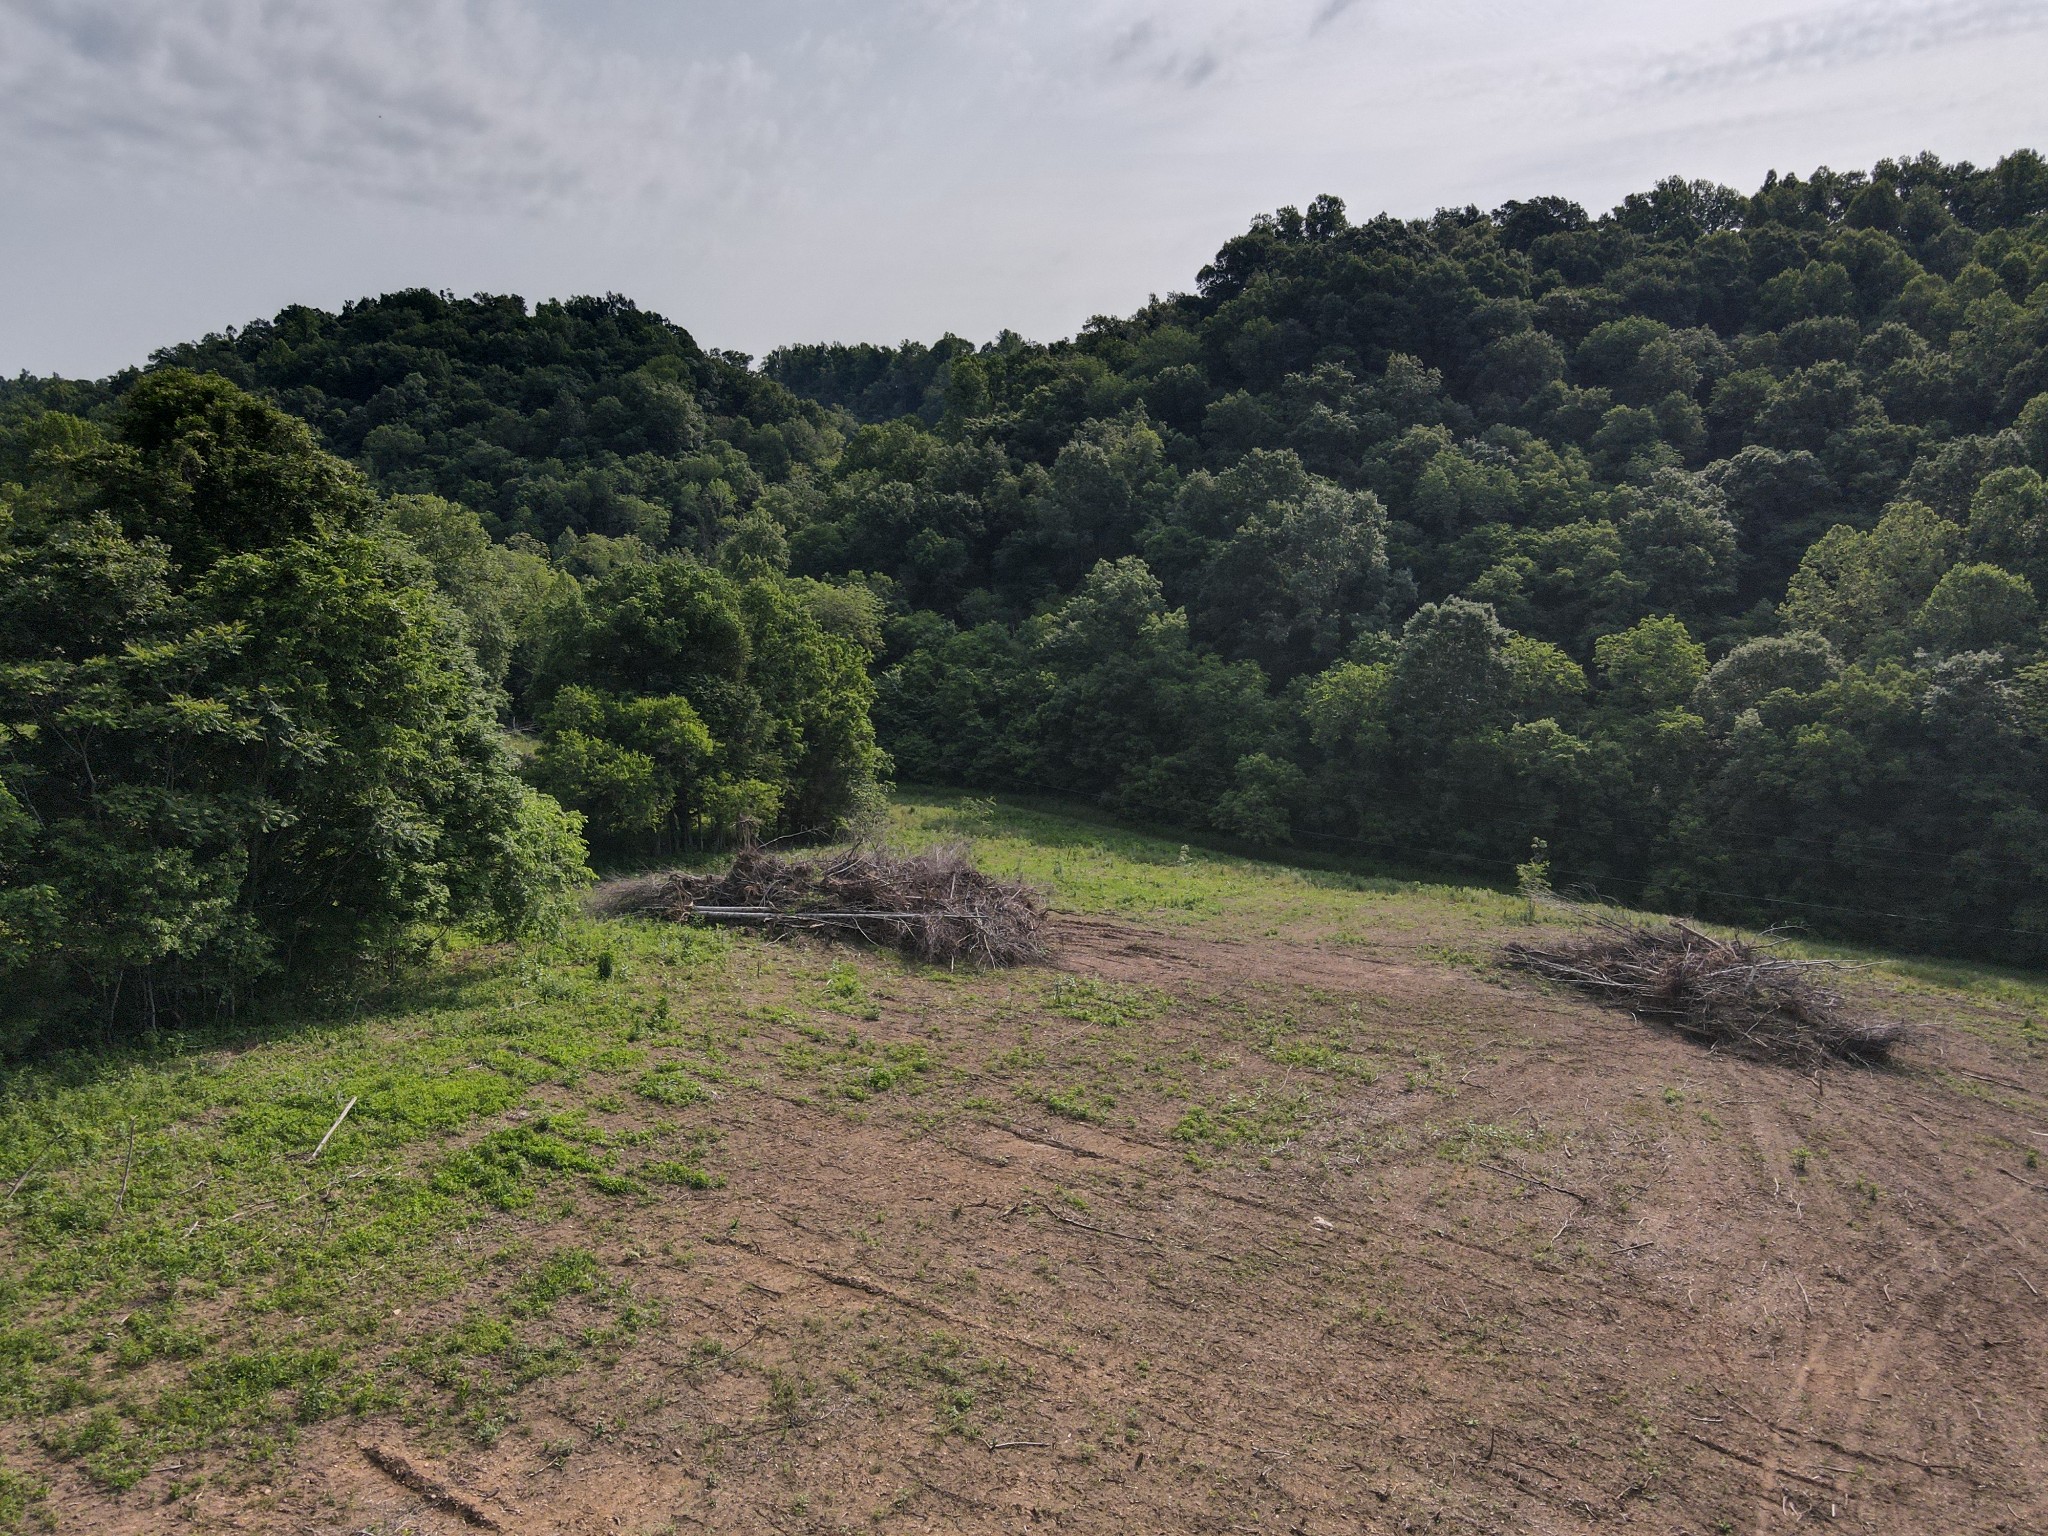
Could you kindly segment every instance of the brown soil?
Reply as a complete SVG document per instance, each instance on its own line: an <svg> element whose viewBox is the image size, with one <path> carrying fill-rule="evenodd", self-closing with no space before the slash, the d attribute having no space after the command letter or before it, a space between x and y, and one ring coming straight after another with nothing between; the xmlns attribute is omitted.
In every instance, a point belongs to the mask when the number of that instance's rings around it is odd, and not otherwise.
<svg viewBox="0 0 2048 1536"><path fill-rule="evenodd" d="M708 1109L727 1185L591 1224L534 1218L535 1241L590 1245L664 1317L599 1368L526 1388L516 1429L489 1447L391 1420L310 1430L272 1484L144 1513L135 1501L83 1524L82 1487L56 1501L73 1528L455 1533L479 1527L381 1470L362 1448L379 1445L513 1532L989 1532L1775 1532L1810 1523L1896 1533L2048 1531L2048 1173L2025 1171L2024 1147L2048 1134L2048 1067L1994 1002L1929 1018L1895 1067L1801 1074L1724 1057L1526 979L1401 951L1155 930L1071 917L1060 922L1057 966L960 981L865 957L880 1016L862 1029L974 1067L1009 1050L1036 1052L1046 1082L1077 1073L1117 1087L1099 1124L1047 1112L969 1071L937 1074L921 1096L850 1106L794 1091L730 1093ZM1149 1015L1103 1028L1049 1006L1064 974L1159 999ZM1227 1148L1185 1139L1188 1097L1230 1112L1232 1098L1276 1127ZM1261 1044L1277 1019L1291 1040L1347 1040L1373 1067L1334 1071ZM1857 998L1909 1016L1926 1005L1865 978Z"/></svg>

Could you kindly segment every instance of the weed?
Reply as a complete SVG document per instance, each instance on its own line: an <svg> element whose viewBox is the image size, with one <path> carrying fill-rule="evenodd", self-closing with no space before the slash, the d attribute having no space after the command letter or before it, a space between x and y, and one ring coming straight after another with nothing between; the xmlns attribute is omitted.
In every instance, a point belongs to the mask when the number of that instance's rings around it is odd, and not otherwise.
<svg viewBox="0 0 2048 1536"><path fill-rule="evenodd" d="M599 1269L595 1256L582 1249L567 1249L551 1255L538 1268L515 1284L507 1309L514 1317L545 1317L551 1313L555 1304L567 1296L589 1294L597 1288Z"/></svg>
<svg viewBox="0 0 2048 1536"><path fill-rule="evenodd" d="M802 1376L771 1368L767 1373L770 1412L780 1424L792 1427L802 1422L805 1401L816 1389Z"/></svg>
<svg viewBox="0 0 2048 1536"><path fill-rule="evenodd" d="M0 1466L0 1532L12 1533L36 1529L54 1529L55 1523L47 1512L48 1485Z"/></svg>
<svg viewBox="0 0 2048 1536"><path fill-rule="evenodd" d="M715 1092L696 1078L687 1067L677 1063L669 1063L658 1067L642 1075L634 1084L635 1091L644 1098L667 1107L677 1108L709 1102L716 1097Z"/></svg>
<svg viewBox="0 0 2048 1536"><path fill-rule="evenodd" d="M434 1177L434 1188L445 1193L475 1194L502 1210L519 1209L531 1203L536 1184L551 1174L568 1172L600 1174L606 1166L598 1155L549 1130L545 1120L533 1124L514 1126L490 1133L473 1147L446 1160Z"/></svg>
<svg viewBox="0 0 2048 1536"><path fill-rule="evenodd" d="M1309 1107L1305 1096L1271 1093L1263 1088L1246 1097L1233 1096L1214 1109L1196 1104L1184 1113L1171 1133L1175 1141L1224 1149L1250 1144L1272 1149L1289 1140L1305 1120Z"/></svg>
<svg viewBox="0 0 2048 1536"><path fill-rule="evenodd" d="M1019 1096L1065 1118L1090 1123L1104 1123L1117 1103L1114 1096L1100 1090L1080 1085L1070 1085L1052 1090L1020 1089Z"/></svg>
<svg viewBox="0 0 2048 1536"><path fill-rule="evenodd" d="M1529 1147L1530 1139L1527 1131L1518 1125L1477 1122L1469 1119L1440 1134L1434 1126L1425 1128L1425 1134L1436 1136L1434 1150L1439 1156L1454 1160L1468 1162L1496 1156L1503 1152Z"/></svg>
<svg viewBox="0 0 2048 1536"><path fill-rule="evenodd" d="M1322 1039L1313 1039L1275 1023L1267 1026L1259 1035L1257 1047L1262 1055L1279 1065L1304 1069L1322 1075L1333 1076L1368 1085L1378 1081L1379 1071L1376 1063L1352 1051L1345 1037L1335 1034Z"/></svg>
<svg viewBox="0 0 2048 1536"><path fill-rule="evenodd" d="M860 971L852 963L843 961L831 966L824 989L824 1004L829 1010L868 1021L880 1020L881 1013L868 994Z"/></svg>
<svg viewBox="0 0 2048 1536"><path fill-rule="evenodd" d="M639 1171L642 1176L659 1183L701 1191L706 1191L722 1187L725 1182L723 1178L713 1174L696 1165L680 1161L663 1161L644 1165Z"/></svg>
<svg viewBox="0 0 2048 1536"><path fill-rule="evenodd" d="M1551 894L1550 878L1551 866L1548 857L1548 845L1545 839L1539 837L1532 839L1528 860L1515 866L1518 893L1523 899L1522 921L1533 924L1536 920L1538 903L1549 898Z"/></svg>
<svg viewBox="0 0 2048 1536"><path fill-rule="evenodd" d="M781 1064L788 1074L822 1077L833 1094L858 1103L901 1086L914 1093L919 1090L919 1079L932 1070L933 1062L927 1047L917 1042L879 1043L850 1030L839 1042L823 1030L804 1030L806 1037L782 1048Z"/></svg>
<svg viewBox="0 0 2048 1536"><path fill-rule="evenodd" d="M1143 988L1121 986L1087 977L1060 976L1045 995L1048 1008L1056 1014L1107 1028L1119 1028L1158 1016L1164 1011L1168 1001L1163 995Z"/></svg>

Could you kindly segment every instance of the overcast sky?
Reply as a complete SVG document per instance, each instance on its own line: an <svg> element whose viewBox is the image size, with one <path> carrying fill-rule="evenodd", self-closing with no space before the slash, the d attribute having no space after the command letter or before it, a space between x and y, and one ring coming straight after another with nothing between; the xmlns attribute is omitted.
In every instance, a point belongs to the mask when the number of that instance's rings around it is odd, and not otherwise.
<svg viewBox="0 0 2048 1536"><path fill-rule="evenodd" d="M1255 213L1333 191L1360 217L1561 192L1597 211L1670 172L1752 187L1768 169L1852 168L1924 148L1985 164L2016 146L2048 147L2048 0L1263 0L0 0L0 370L102 375L163 346L303 302L325 306L407 285L541 297L619 291L689 327L704 344L759 353L782 341L988 337L1004 325L1047 340L1176 288Z"/></svg>

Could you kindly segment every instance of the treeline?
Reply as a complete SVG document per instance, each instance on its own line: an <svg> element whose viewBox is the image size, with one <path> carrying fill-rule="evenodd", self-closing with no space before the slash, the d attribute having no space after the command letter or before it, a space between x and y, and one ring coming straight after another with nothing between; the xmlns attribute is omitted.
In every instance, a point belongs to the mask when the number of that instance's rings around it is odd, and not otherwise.
<svg viewBox="0 0 2048 1536"><path fill-rule="evenodd" d="M611 838L646 842L828 826L859 807L892 754L900 778L1087 796L1128 815L1269 842L1352 849L1495 876L1547 862L1550 880L1710 914L2037 964L2048 958L2048 683L2039 600L2048 587L2048 164L2021 152L1986 170L1922 159L1769 181L1753 193L1671 179L1598 218L1557 197L1354 224L1334 197L1257 220L1179 293L1061 342L783 348L756 369L615 298L544 305L407 292L328 314L304 309L160 355L152 366L219 374L294 414L366 472L386 524L421 557L531 751L523 772ZM1 385L0 410L19 425L58 411L109 431L135 381Z"/></svg>

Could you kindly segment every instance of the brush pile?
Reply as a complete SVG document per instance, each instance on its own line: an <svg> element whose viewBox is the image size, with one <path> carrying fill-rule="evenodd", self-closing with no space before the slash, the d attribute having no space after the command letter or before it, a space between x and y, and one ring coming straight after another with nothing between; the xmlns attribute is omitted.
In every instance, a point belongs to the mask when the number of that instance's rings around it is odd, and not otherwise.
<svg viewBox="0 0 2048 1536"><path fill-rule="evenodd" d="M1512 942L1503 951L1507 964L1584 991L1603 1002L1732 1053L1812 1070L1831 1059L1880 1062L1908 1033L1898 1022L1856 1020L1844 1013L1844 999L1817 983L1817 978L1838 967L1827 961L1798 961L1773 954L1769 944L1712 938L1676 920L1653 928L1602 917L1592 933L1548 946Z"/></svg>
<svg viewBox="0 0 2048 1536"><path fill-rule="evenodd" d="M674 919L757 926L788 933L805 932L865 940L931 963L1001 966L1025 963L1045 956L1046 908L1031 888L1019 882L998 880L976 869L963 848L942 847L911 856L861 848L810 857L784 857L756 850L743 851L725 873L714 875L668 875L653 906Z"/></svg>

